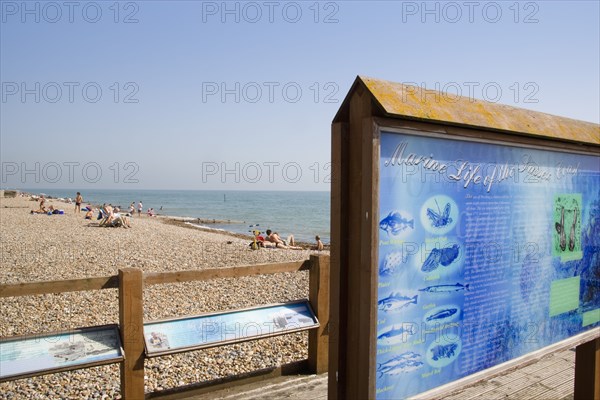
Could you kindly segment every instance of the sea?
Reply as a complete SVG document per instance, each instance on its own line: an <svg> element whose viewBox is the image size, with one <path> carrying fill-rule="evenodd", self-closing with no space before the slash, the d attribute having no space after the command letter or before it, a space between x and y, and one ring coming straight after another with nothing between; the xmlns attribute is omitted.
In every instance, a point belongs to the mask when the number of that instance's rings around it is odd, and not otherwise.
<svg viewBox="0 0 600 400"><path fill-rule="evenodd" d="M145 213L151 207L160 215L196 218L211 220L231 221L233 223L204 225L212 229L221 229L235 233L250 234L251 229L258 229L263 232L267 229L277 232L284 238L292 233L297 241L314 242L315 235L319 235L324 243L330 243L330 192L324 191L240 191L176 190L138 190L106 189L104 190L81 190L85 205L89 202L95 205L106 203L119 206L126 210L133 201L136 206L141 199ZM72 189L57 189L22 189L22 191L33 194L43 194L56 198L75 198L76 192Z"/></svg>

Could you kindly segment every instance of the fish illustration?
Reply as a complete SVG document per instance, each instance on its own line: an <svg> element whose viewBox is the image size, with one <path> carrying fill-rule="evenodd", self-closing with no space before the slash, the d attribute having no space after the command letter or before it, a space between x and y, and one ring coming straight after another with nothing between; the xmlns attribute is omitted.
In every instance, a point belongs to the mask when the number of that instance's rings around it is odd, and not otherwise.
<svg viewBox="0 0 600 400"><path fill-rule="evenodd" d="M454 245L452 246L441 249L435 248L431 251L429 255L421 267L421 271L426 272L430 272L438 268L440 264L444 266L448 266L455 261L459 254L459 245Z"/></svg>
<svg viewBox="0 0 600 400"><path fill-rule="evenodd" d="M378 309L386 312L397 311L412 304L417 304L418 295L411 297L404 296L399 293L392 293L387 297L378 301Z"/></svg>
<svg viewBox="0 0 600 400"><path fill-rule="evenodd" d="M407 361L419 361L422 356L414 352L410 351L401 354L389 360L384 363L378 363L377 370L384 370L392 368Z"/></svg>
<svg viewBox="0 0 600 400"><path fill-rule="evenodd" d="M421 291L434 293L445 292L449 292L465 290L468 291L470 290L469 286L471 286L468 284L464 285L459 283L455 283L457 284L451 285L448 284L429 286L418 290Z"/></svg>
<svg viewBox="0 0 600 400"><path fill-rule="evenodd" d="M452 247L447 247L441 250L440 260L440 264L443 266L447 266L449 265L456 260L459 254L459 252L460 246L456 245L450 246Z"/></svg>
<svg viewBox="0 0 600 400"><path fill-rule="evenodd" d="M456 343L449 343L451 344L444 345L440 345L436 346L431 349L432 355L432 359L436 361L440 359L441 358L448 358L453 357L458 346Z"/></svg>
<svg viewBox="0 0 600 400"><path fill-rule="evenodd" d="M422 367L423 363L419 361L413 360L404 360L392 366L386 368L378 369L380 375L379 378L385 374L392 375L398 375L404 373L408 373L416 370Z"/></svg>
<svg viewBox="0 0 600 400"><path fill-rule="evenodd" d="M575 247L575 231L577 223L577 219L579 211L577 206L576 205L574 212L574 219L573 223L571 227L569 238L569 251L573 251Z"/></svg>
<svg viewBox="0 0 600 400"><path fill-rule="evenodd" d="M564 215L565 211L564 206L561 206L561 218L560 223L556 222L555 224L555 228L559 234L560 236L560 241L559 245L561 250L564 251L566 248L566 236L564 228Z"/></svg>
<svg viewBox="0 0 600 400"><path fill-rule="evenodd" d="M436 320L442 320L450 317L457 313L458 309L456 308L448 308L435 313L427 317L426 320L428 322Z"/></svg>
<svg viewBox="0 0 600 400"><path fill-rule="evenodd" d="M379 271L381 275L391 275L397 272L398 267L403 263L407 262L407 258L402 251L395 251L387 254L381 266L380 267Z"/></svg>
<svg viewBox="0 0 600 400"><path fill-rule="evenodd" d="M430 208L427 208L427 215L432 222L432 226L436 228L440 228L445 226L449 224L453 221L450 215L451 207L449 202L444 208L444 212L442 213L436 199L435 201L438 209L437 213Z"/></svg>
<svg viewBox="0 0 600 400"><path fill-rule="evenodd" d="M406 342L408 336L416 334L416 329L414 324L403 324L401 325L394 325L390 327L384 332L378 335L377 339L379 344L385 345L389 345L396 344L402 342Z"/></svg>
<svg viewBox="0 0 600 400"><path fill-rule="evenodd" d="M380 221L379 225L380 229L387 232L388 236L391 234L396 235L405 230L409 228L414 229L414 219L409 220L403 217L400 213L396 211L391 211L389 215Z"/></svg>

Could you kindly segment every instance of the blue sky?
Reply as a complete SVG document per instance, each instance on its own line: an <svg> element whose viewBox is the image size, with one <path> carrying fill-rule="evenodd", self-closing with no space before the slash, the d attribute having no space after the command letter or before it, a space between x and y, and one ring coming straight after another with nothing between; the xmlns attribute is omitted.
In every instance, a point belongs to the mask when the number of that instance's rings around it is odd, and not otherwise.
<svg viewBox="0 0 600 400"><path fill-rule="evenodd" d="M598 123L600 119L599 2L542 1L538 2L410 2L402 1L272 2L152 1L29 2L0 1L1 139L2 187L59 188L329 190L330 123L357 74L400 82L412 82L432 89L440 88L490 101Z"/></svg>

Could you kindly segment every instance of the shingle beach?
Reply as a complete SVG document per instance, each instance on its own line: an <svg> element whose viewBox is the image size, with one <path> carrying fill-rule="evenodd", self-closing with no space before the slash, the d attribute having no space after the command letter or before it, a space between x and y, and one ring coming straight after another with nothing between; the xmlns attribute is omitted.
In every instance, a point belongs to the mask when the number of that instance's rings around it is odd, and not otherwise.
<svg viewBox="0 0 600 400"><path fill-rule="evenodd" d="M165 223L165 219L144 216L133 219L132 229L97 227L94 221L84 220L84 213L74 214L73 205L51 200L45 203L66 211L64 215L31 215L30 210L38 208L37 202L24 198L0 198L1 284L55 280L116 275L119 268L130 267L139 268L144 272L160 272L229 267L245 265L304 260L316 251L275 249L251 251L248 239ZM144 289L144 321L241 308L308 298L308 272L300 272L177 284L155 285ZM307 358L307 333L297 333L285 336L146 360L146 392L158 391L301 360ZM107 290L5 298L1 298L0 337L60 331L89 326L118 323L118 301L116 288ZM0 399L45 399L120 398L119 364L0 383Z"/></svg>

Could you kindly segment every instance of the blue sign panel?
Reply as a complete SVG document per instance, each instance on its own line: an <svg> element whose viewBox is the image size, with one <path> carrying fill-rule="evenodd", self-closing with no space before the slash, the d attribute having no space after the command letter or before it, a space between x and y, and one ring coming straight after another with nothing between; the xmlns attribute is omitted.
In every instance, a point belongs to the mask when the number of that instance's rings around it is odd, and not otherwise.
<svg viewBox="0 0 600 400"><path fill-rule="evenodd" d="M400 399L420 393L539 349L600 325L600 157L471 141L382 132L380 164L378 320L377 324L376 389L377 399Z"/></svg>
<svg viewBox="0 0 600 400"><path fill-rule="evenodd" d="M279 335L318 327L319 323L313 313L307 300L260 307L223 313L215 313L162 321L144 323L144 333L147 355L151 357L213 346L221 344L230 343Z"/></svg>
<svg viewBox="0 0 600 400"><path fill-rule="evenodd" d="M108 325L58 333L34 335L25 337L7 338L0 340L0 381L15 379L28 376L33 376L51 372L82 368L86 366L106 364L121 361L123 357L119 332L117 325Z"/></svg>

